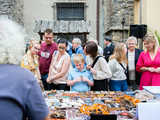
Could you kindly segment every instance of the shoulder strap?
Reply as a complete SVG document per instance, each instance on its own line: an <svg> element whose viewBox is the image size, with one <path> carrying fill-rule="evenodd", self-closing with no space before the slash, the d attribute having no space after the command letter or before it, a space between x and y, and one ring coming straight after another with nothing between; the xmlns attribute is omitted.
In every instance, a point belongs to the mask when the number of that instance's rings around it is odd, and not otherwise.
<svg viewBox="0 0 160 120"><path fill-rule="evenodd" d="M53 54L55 56L56 55L58 51L56 49Z"/></svg>
<svg viewBox="0 0 160 120"><path fill-rule="evenodd" d="M124 70L126 70L126 68L120 63L119 63Z"/></svg>
<svg viewBox="0 0 160 120"><path fill-rule="evenodd" d="M96 63L100 57L103 57L101 56L97 56L93 63L91 67L93 68Z"/></svg>

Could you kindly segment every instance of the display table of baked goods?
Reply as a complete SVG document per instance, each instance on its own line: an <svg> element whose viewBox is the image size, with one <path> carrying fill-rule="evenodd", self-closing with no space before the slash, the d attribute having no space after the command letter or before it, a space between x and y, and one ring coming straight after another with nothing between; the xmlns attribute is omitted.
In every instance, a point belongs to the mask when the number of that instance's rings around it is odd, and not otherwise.
<svg viewBox="0 0 160 120"><path fill-rule="evenodd" d="M50 112L49 116L50 120L106 120L104 119L111 120L135 120L136 118L136 104L142 102L147 101L153 99L154 96L153 96L148 93L144 91L126 92L115 92L111 91L91 92L93 91L82 93L66 91L59 91L53 90L51 91L46 91L43 93L46 102L49 107Z"/></svg>

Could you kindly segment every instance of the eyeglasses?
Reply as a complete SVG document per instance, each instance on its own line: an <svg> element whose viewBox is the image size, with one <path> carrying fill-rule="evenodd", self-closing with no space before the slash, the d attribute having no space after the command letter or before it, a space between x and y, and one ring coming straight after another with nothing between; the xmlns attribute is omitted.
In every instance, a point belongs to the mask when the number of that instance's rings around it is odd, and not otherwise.
<svg viewBox="0 0 160 120"><path fill-rule="evenodd" d="M64 47L57 47L60 49L64 50L66 48Z"/></svg>
<svg viewBox="0 0 160 120"><path fill-rule="evenodd" d="M75 66L81 66L83 64L75 64Z"/></svg>

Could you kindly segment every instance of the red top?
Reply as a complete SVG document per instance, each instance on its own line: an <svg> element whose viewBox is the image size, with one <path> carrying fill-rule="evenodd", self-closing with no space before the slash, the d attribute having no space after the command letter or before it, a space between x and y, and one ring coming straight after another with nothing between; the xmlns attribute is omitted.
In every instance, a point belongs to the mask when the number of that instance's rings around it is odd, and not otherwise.
<svg viewBox="0 0 160 120"><path fill-rule="evenodd" d="M45 74L49 72L49 69L52 58L52 55L55 50L57 50L57 44L53 42L51 45L47 45L44 41L41 45L41 47L39 53L38 52L39 58L39 66L40 72L41 74Z"/></svg>

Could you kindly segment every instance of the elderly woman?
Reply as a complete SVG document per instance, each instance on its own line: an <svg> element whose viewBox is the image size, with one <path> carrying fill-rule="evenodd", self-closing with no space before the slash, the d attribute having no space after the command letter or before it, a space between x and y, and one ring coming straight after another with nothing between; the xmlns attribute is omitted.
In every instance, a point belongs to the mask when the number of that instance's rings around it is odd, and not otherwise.
<svg viewBox="0 0 160 120"><path fill-rule="evenodd" d="M143 50L141 50L137 48L136 47L137 43L137 39L134 37L132 36L128 38L126 43L128 48L127 51L128 66L127 71L128 69L127 79L128 85L129 83L129 87L131 90L135 90L138 89L139 83L140 85L140 81L141 73L137 71L136 70L136 66L139 56L142 51Z"/></svg>
<svg viewBox="0 0 160 120"><path fill-rule="evenodd" d="M73 61L73 55L76 54L82 54L84 58L85 59L86 59L84 54L83 49L81 45L82 44L80 39L78 38L74 38L72 41L72 46L68 52L71 57L71 61L72 65L71 63L72 66L71 67L75 68L75 65ZM86 62L85 61L85 63L86 63Z"/></svg>
<svg viewBox="0 0 160 120"><path fill-rule="evenodd" d="M69 55L72 56L72 54L83 54L84 55L83 49L81 45L82 44L80 39L78 38L74 38L72 41L72 46L68 52Z"/></svg>
<svg viewBox="0 0 160 120"><path fill-rule="evenodd" d="M32 73L29 70L22 68L19 66L25 52L25 37L23 31L23 29L18 25L9 20L4 19L0 18L0 27L1 25L0 34L0 82L1 80L0 87L0 118L3 120L20 120L28 118L28 119L41 120L47 119L48 113L48 108L42 96L41 90L38 84L36 79Z"/></svg>
<svg viewBox="0 0 160 120"><path fill-rule="evenodd" d="M68 42L64 39L60 39L58 42L58 51L55 51L52 56L52 59L49 71L49 75L47 79L48 84L49 83L53 83L54 85L52 89L61 90L69 90L69 87L67 85L67 79L68 73L70 66L70 57L66 51L67 43Z"/></svg>
<svg viewBox="0 0 160 120"><path fill-rule="evenodd" d="M136 67L136 70L140 72L142 72L142 74L140 82L140 90L144 89L143 88L143 86L160 86L160 50L157 42L156 41L155 37L151 34L147 34L143 39L144 47L145 47L145 51L140 54Z"/></svg>

